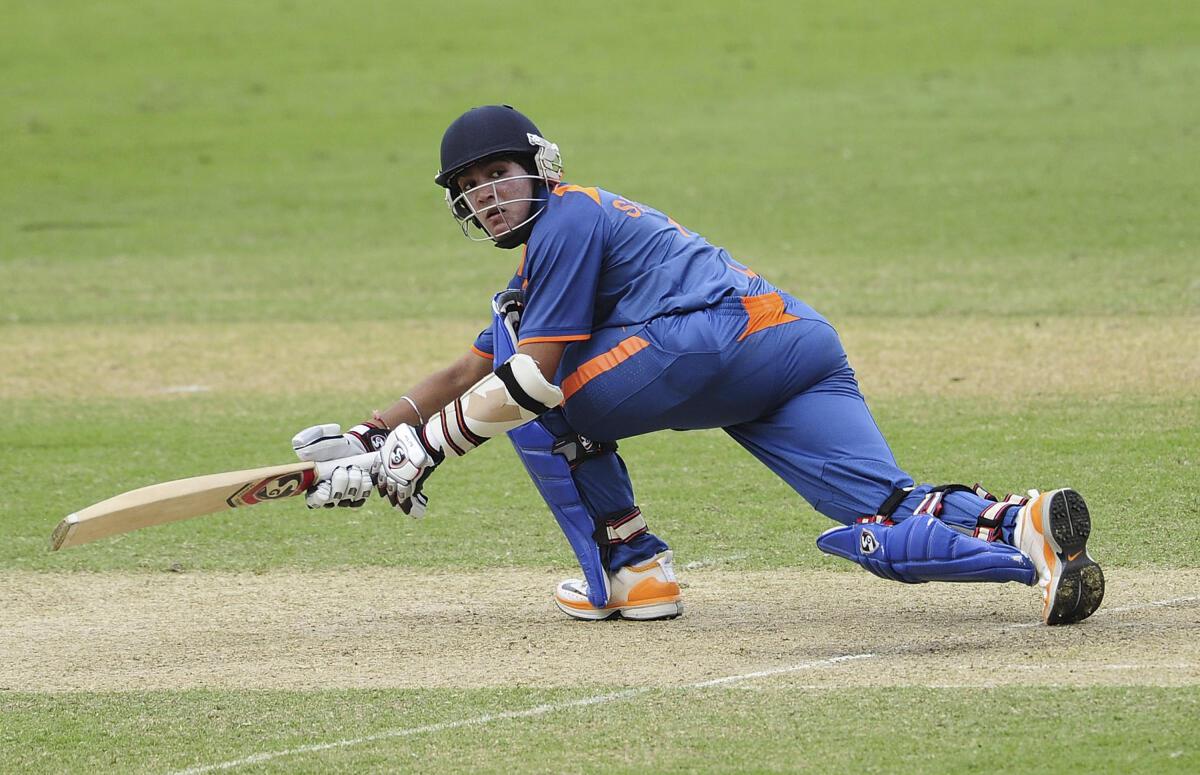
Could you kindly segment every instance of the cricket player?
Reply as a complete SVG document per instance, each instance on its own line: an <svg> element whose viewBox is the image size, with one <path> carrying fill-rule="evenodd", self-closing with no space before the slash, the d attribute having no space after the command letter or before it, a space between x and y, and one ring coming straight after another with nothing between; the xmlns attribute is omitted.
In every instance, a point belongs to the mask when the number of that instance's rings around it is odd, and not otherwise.
<svg viewBox="0 0 1200 775"><path fill-rule="evenodd" d="M302 460L330 460L378 448L381 458L375 469L339 468L306 495L310 508L361 505L373 487L404 512L416 516L426 509L425 485L436 471L501 433L508 435L578 558L584 577L560 582L553 598L564 614L582 620L671 618L683 612L669 545L647 527L616 444L621 439L655 431L720 428L797 491L814 509L840 523L817 538L820 550L856 562L875 575L898 581L1020 582L1040 587L1045 624L1077 623L1094 613L1104 596L1104 574L1085 548L1092 524L1083 498L1071 488L999 498L978 486L919 484L898 465L867 407L836 331L823 316L662 211L600 188L564 181L559 149L525 116L506 104L470 109L448 127L441 142L441 167L435 179L465 236L515 252L516 274L492 301L492 322L458 360L421 381L391 407L345 433L333 424L304 429L292 441Z"/></svg>

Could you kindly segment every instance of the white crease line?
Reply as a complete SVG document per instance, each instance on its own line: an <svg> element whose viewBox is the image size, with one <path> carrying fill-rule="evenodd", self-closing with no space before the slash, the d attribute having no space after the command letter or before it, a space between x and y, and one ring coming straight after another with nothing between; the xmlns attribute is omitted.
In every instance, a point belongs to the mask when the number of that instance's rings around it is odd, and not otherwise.
<svg viewBox="0 0 1200 775"><path fill-rule="evenodd" d="M1096 664L1087 663L1080 660L1058 660L1051 664L997 664L991 666L998 671L1027 672L1031 673L1036 672L1059 671L1061 667L1081 665L1098 669L1114 671L1125 670L1168 670L1183 671L1194 670L1199 666L1194 663L1118 663Z"/></svg>
<svg viewBox="0 0 1200 775"><path fill-rule="evenodd" d="M1113 608L1101 608L1093 616L1121 613L1155 607L1164 607L1191 602L1200 601L1200 596L1188 596L1137 604ZM1041 622L1036 622L1007 625L1004 629L1021 629L1046 626Z"/></svg>
<svg viewBox="0 0 1200 775"><path fill-rule="evenodd" d="M1177 605L1182 603L1200 601L1200 596L1188 596L1176 598L1156 601L1152 601L1148 603L1136 604L1121 607L1106 609L1101 609L1096 613L1120 613L1152 607L1159 607Z"/></svg>
<svg viewBox="0 0 1200 775"><path fill-rule="evenodd" d="M865 653L833 657L785 667L722 677L678 687L638 687L618 692L556 703L545 704L522 710L488 714L472 718L429 725L392 730L371 735L319 744L313 744L280 751L259 753L240 759L214 764L197 766L172 773L172 775L195 775L256 764L282 757L354 746L382 740L488 724L497 721L538 716L569 709L621 701L657 689L691 690L739 682L833 665L851 661L875 658L878 654Z"/></svg>
<svg viewBox="0 0 1200 775"><path fill-rule="evenodd" d="M688 685L680 688L687 689L694 689L726 684L735 683L758 678L772 676L852 661L875 658L880 655L873 653L863 653L863 654L839 656L802 664L713 679Z"/></svg>
<svg viewBox="0 0 1200 775"><path fill-rule="evenodd" d="M739 561L745 559L747 555L732 555L732 556L713 558L703 558L689 562L681 567L685 570L694 570Z"/></svg>
<svg viewBox="0 0 1200 775"><path fill-rule="evenodd" d="M178 385L176 386L169 386L161 388L159 392L166 393L195 393L210 392L211 388L204 385Z"/></svg>
<svg viewBox="0 0 1200 775"><path fill-rule="evenodd" d="M474 718L388 731L367 736L299 747L280 751L255 754L241 759L208 765L203 765L175 772L170 775L195 775L245 766L288 756L354 746L382 740L488 724L497 721L538 716L563 710L620 701L663 687L638 687L619 692L557 703L539 705L529 709L482 715ZM852 661L876 658L880 654L864 653L829 658L791 666L723 677L673 688L688 690L735 683ZM1200 600L1200 596L1188 596L1100 610L1094 615L1120 613L1148 608L1169 606ZM1044 626L1041 622L1009 625L1001 630Z"/></svg>

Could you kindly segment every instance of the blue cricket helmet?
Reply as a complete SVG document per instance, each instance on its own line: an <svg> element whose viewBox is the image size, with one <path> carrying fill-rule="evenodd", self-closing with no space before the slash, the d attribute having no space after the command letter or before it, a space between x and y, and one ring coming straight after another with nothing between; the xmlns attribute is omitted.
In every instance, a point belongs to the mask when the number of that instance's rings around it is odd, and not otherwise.
<svg viewBox="0 0 1200 775"><path fill-rule="evenodd" d="M438 185L451 190L456 188L453 179L457 173L475 163L492 156L511 154L532 157L534 169L528 170L552 182L558 182L562 176L561 160L556 146L543 138L539 129L530 119L509 105L489 105L471 109L456 119L444 133L441 144L441 168L434 180Z"/></svg>

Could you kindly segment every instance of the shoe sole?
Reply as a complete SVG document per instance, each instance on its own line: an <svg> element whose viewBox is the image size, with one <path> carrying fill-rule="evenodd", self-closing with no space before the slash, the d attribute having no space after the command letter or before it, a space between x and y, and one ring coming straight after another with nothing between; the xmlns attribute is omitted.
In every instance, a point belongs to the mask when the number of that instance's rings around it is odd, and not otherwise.
<svg viewBox="0 0 1200 775"><path fill-rule="evenodd" d="M675 600L651 605L627 606L618 609L622 618L639 621L675 619L683 613L683 601Z"/></svg>
<svg viewBox="0 0 1200 775"><path fill-rule="evenodd" d="M554 603L564 614L576 619L588 621L596 621L614 618L622 618L639 621L666 619L674 619L683 613L683 604L679 599L648 604L600 609L575 607L563 601L556 594Z"/></svg>
<svg viewBox="0 0 1200 775"><path fill-rule="evenodd" d="M1051 578L1050 589L1043 617L1047 625L1069 624L1081 621L1092 615L1102 602L1105 588L1104 576L1100 567L1086 552L1086 543L1091 531L1090 513L1083 498L1075 490L1065 489L1052 494L1045 514L1047 522L1044 537L1057 557L1057 567Z"/></svg>

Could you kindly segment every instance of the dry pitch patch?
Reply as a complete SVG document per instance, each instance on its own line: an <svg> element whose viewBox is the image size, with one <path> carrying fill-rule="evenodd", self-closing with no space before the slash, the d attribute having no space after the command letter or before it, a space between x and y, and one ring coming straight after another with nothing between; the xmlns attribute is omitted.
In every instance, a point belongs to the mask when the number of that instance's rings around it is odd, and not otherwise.
<svg viewBox="0 0 1200 775"><path fill-rule="evenodd" d="M1059 629L1038 625L1035 592L1017 585L898 585L862 574L821 571L746 571L709 567L683 573L687 611L679 620L649 623L569 621L554 609L549 596L558 573L511 569L465 574L386 569L255 574L0 573L0 691L44 691L215 688L260 689L643 686L670 687L847 655L871 654L872 658L771 678L772 685L831 687L854 685L980 686L1065 684L1069 685L1200 685L1200 571L1112 571L1105 605L1089 622Z"/></svg>
<svg viewBox="0 0 1200 775"><path fill-rule="evenodd" d="M1200 571L1113 571L1105 605L1090 622L1070 629L1028 626L1038 618L1034 592L1016 585L897 585L854 572L740 571L727 566L687 572L686 615L672 622L583 624L566 620L549 602L558 573L517 570L462 574L376 569L313 573L224 574L43 574L0 570L0 690L49 691L218 687L223 688L675 686L851 654L872 653L879 657L771 680L776 684L974 686L1005 684L1196 685L1200 679ZM465 349L485 320L474 323L233 324L86 326L32 325L0 327L0 399L134 399L192 391L223 394L372 393L388 396ZM1036 396L1194 395L1200 374L1193 343L1200 338L1200 318L900 319L861 318L837 321L868 397L981 397L1014 402ZM373 351L374 342L407 341L404 359ZM324 366L315 372L293 354L298 341ZM370 370L361 369L363 350L346 342L362 342L375 356ZM919 367L912 360L913 342L922 343Z"/></svg>
<svg viewBox="0 0 1200 775"><path fill-rule="evenodd" d="M463 322L306 324L302 323L114 325L27 325L0 327L0 399L64 399L135 398L187 393L292 395L300 392L328 395L376 393L387 398L466 351L486 318ZM1140 318L915 318L897 319L849 317L836 322L868 397L987 397L1011 401L1045 394L1093 398L1123 394L1178 395L1194 393L1200 382L1200 359L1195 358L1195 342L1200 340L1200 316ZM380 351L380 343L404 342L403 358ZM307 357L295 357L301 344Z"/></svg>

